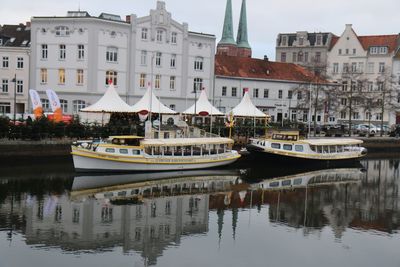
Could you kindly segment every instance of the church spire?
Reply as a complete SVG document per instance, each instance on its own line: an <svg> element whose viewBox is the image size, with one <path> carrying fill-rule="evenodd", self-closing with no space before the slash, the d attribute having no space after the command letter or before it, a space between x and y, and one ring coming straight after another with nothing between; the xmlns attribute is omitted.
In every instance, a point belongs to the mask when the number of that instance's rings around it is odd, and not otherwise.
<svg viewBox="0 0 400 267"><path fill-rule="evenodd" d="M231 0L227 0L223 29L222 37L219 43L219 44L223 44L236 45L233 34L233 28L232 9L232 5Z"/></svg>
<svg viewBox="0 0 400 267"><path fill-rule="evenodd" d="M240 13L240 18L237 37L238 55L240 56L251 57L251 48L248 42L247 28L246 1L247 0L242 0L241 12Z"/></svg>

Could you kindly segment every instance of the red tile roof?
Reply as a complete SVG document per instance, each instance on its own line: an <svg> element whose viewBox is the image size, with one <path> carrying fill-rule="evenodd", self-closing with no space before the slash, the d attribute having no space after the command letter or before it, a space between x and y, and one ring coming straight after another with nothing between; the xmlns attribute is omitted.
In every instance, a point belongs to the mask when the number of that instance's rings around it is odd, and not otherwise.
<svg viewBox="0 0 400 267"><path fill-rule="evenodd" d="M393 52L396 48L397 46L397 42L399 35L396 34L392 35L385 35L365 36L358 36L358 38L361 44L366 51L369 47L374 46L386 46L388 47L388 51L389 53Z"/></svg>
<svg viewBox="0 0 400 267"><path fill-rule="evenodd" d="M364 49L364 50L368 50L370 46L384 46L388 47L388 52L390 53L397 49L398 41L400 36L396 34L392 34L394 35L381 35L361 36L357 36L359 41ZM341 37L335 36L333 36L331 40L330 49L332 49L339 39Z"/></svg>
<svg viewBox="0 0 400 267"><path fill-rule="evenodd" d="M313 74L312 72L301 66L291 63L274 62L260 59L219 55L215 55L215 74L219 76L249 78L271 80L293 81L298 82L311 82L309 81L328 82Z"/></svg>

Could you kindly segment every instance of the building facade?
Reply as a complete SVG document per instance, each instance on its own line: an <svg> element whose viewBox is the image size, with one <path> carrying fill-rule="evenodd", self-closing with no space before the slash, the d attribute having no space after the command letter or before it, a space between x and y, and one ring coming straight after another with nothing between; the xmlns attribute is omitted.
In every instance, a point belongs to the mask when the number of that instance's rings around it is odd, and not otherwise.
<svg viewBox="0 0 400 267"><path fill-rule="evenodd" d="M347 24L344 31L340 37L333 37L331 47L328 53L328 61L327 72L330 79L342 85L340 90L343 92L336 114L337 122L346 122L351 119L354 123L372 123L380 126L382 119L385 125L391 125L400 119L399 113L400 107L398 102L399 88L399 72L398 67L395 62L395 54L399 47L400 34L388 35L358 36L353 29L351 24ZM348 92L354 92L352 95Z"/></svg>
<svg viewBox="0 0 400 267"><path fill-rule="evenodd" d="M135 14L128 15L124 21L119 16L103 13L98 17L94 17L83 11L75 12L70 12L64 17L32 17L32 50L30 68L30 87L38 90L43 99L43 103L45 110L49 108L45 93L46 89L51 88L58 94L65 113L77 113L79 109L94 103L103 95L111 81L121 97L130 105L134 104L144 93L150 85L157 96L161 98L163 103L176 110L184 110L188 99L195 99L195 91L204 88L212 94L213 84L215 44L215 36L209 34L190 32L186 23L179 23L172 19L171 13L166 10L164 2L158 1L156 9L150 11L150 15L138 18Z"/></svg>
<svg viewBox="0 0 400 267"><path fill-rule="evenodd" d="M30 46L30 23L26 25L21 24L17 25L0 25L0 115L6 115L13 118L15 112L17 118L19 118L19 114L28 112L28 96L29 74Z"/></svg>

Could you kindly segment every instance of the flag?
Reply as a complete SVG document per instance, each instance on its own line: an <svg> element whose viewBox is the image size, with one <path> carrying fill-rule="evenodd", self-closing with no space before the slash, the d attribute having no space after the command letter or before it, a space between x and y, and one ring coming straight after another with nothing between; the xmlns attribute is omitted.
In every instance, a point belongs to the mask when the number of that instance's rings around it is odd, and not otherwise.
<svg viewBox="0 0 400 267"><path fill-rule="evenodd" d="M54 121L56 122L60 122L62 119L62 111L60 102L58 97L56 93L51 89L47 89L46 92L46 93L48 97L51 108L54 114Z"/></svg>
<svg viewBox="0 0 400 267"><path fill-rule="evenodd" d="M30 97L32 104L33 112L36 119L42 116L43 114L43 110L41 101L37 91L33 89L30 89L29 92Z"/></svg>

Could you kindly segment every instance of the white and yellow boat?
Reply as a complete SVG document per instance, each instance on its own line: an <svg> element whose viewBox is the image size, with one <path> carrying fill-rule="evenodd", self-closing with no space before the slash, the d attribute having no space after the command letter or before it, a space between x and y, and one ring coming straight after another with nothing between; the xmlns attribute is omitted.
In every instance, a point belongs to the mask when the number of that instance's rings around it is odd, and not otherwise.
<svg viewBox="0 0 400 267"><path fill-rule="evenodd" d="M233 143L233 139L219 137L197 138L146 139L139 136L110 136L106 142L81 141L73 144L71 153L73 157L74 166L77 171L157 171L178 170L199 169L208 168L226 165L235 162L240 156L237 151L231 149Z"/></svg>
<svg viewBox="0 0 400 267"><path fill-rule="evenodd" d="M301 139L298 131L282 131L278 132L274 132L269 138L253 138L246 149L254 154L262 154L274 159L285 160L290 160L296 162L306 161L311 163L326 162L340 162L352 160L356 160L366 155L367 150L360 145L364 142L362 140L347 138Z"/></svg>

